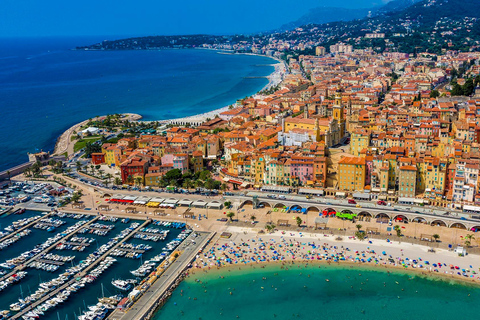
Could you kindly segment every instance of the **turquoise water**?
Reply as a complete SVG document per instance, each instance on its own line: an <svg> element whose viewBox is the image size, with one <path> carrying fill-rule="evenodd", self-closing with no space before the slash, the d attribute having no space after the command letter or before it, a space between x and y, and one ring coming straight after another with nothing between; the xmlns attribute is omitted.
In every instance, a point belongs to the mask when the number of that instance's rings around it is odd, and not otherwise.
<svg viewBox="0 0 480 320"><path fill-rule="evenodd" d="M72 125L89 118L110 113L132 112L142 114L145 120L158 120L183 117L206 112L234 103L238 99L255 93L268 83L267 78L248 78L268 75L274 71L274 67L267 65L277 62L265 57L238 55L227 55L205 50L115 51L79 51L69 50L78 46L95 43L104 39L57 38L3 39L0 43L0 109L2 113L2 123L0 127L0 148L3 152L0 170L28 161L26 153L38 150L52 150L59 135Z"/></svg>
<svg viewBox="0 0 480 320"><path fill-rule="evenodd" d="M264 269L247 267L229 272L225 269L206 274L198 272L190 277L177 288L165 306L152 319L182 319L189 320L246 319L253 320L274 319L278 320L289 319L346 319L453 319L460 316L464 319L478 319L478 302L480 298L480 288L446 281L429 279L410 273L393 272L388 273L381 269L368 269L360 267L314 265L307 266L290 266L287 271L279 266L270 266Z"/></svg>
<svg viewBox="0 0 480 320"><path fill-rule="evenodd" d="M102 283L105 296L111 296L117 294L125 294L111 285L112 279L135 279L130 271L138 268L142 262L152 258L156 255L161 253L166 243L177 237L181 230L175 229L168 229L170 231L166 239L158 242L144 241L137 239L131 239L126 242L137 244L142 243L152 245L152 249L144 253L142 259L131 259L123 257L114 257L118 260L94 282L70 296L67 301L46 313L42 318L54 320L63 319L76 319L88 306L96 304L102 295ZM40 283L56 278L72 264L68 263L53 272L48 272L31 268L26 268L28 275L18 283L11 286L0 292L0 310L9 309L9 305L17 301L22 295L26 296L38 289ZM127 224L122 224L119 219L118 222L98 221L102 224L116 224L107 236L97 236L87 233L78 235L83 237L96 238L94 242L82 252L67 250L50 250L51 253L62 255L75 255L74 265L84 259L100 246L129 226L133 221ZM44 230L31 228L32 233L9 247L0 251L0 262L13 258L25 251L31 249L37 244L42 242L55 234ZM14 220L40 214L39 212L29 211L22 215L6 215L0 216L0 223L4 228ZM65 218L57 218L68 222L57 229L59 233L79 220ZM151 225L148 227L164 229L164 227Z"/></svg>

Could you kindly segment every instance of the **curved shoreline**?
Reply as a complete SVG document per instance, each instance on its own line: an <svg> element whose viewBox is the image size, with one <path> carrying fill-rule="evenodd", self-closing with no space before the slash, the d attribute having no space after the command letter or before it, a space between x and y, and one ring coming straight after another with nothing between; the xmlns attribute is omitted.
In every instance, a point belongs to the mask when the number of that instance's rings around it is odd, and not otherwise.
<svg viewBox="0 0 480 320"><path fill-rule="evenodd" d="M467 280L467 278L456 275L442 273L438 273L418 268L406 268L399 266L368 263L358 263L351 261L328 262L323 260L318 260L299 259L295 260L273 261L252 263L237 265L238 264L211 268L192 268L186 278L196 278L192 276L202 279L202 275L214 275L225 276L224 271L229 272L233 271L240 272L244 275L249 274L249 270L253 272L252 270L272 268L288 269L290 266L293 267L303 268L313 266L318 267L333 268L337 267L368 270L378 272L393 272L418 276L433 281L438 280L448 282L452 281L456 284L463 285L472 286L476 288L480 288L480 282L475 280Z"/></svg>
<svg viewBox="0 0 480 320"><path fill-rule="evenodd" d="M409 245L405 243L374 239L367 242L349 238L337 239L339 237L296 232L264 234L260 236L253 232L232 227L226 230L232 234L231 238L227 239L220 238L209 246L192 264L192 270L199 271L227 268L245 267L259 265L320 263L329 264L350 264L360 266L380 267L395 270L405 270L428 276L440 277L444 279L454 279L466 283L480 285L480 263L477 255L468 255L460 258L455 252L437 248L435 252L430 252L431 247L422 245Z"/></svg>
<svg viewBox="0 0 480 320"><path fill-rule="evenodd" d="M105 115L85 120L72 126L61 134L57 139L53 150L53 154L61 155L66 152L68 153L67 157L71 154L70 151L73 151L73 146L76 141L70 141L74 131L78 133L78 129L86 124L91 120L100 119L107 116ZM141 115L133 113L120 113L130 121L137 121L143 118Z"/></svg>
<svg viewBox="0 0 480 320"><path fill-rule="evenodd" d="M287 71L286 67L285 62L277 58L259 54L239 53L232 53L215 49L201 48L197 48L197 50L210 50L219 54L243 55L252 56L256 56L273 59L277 61L277 63L273 64L274 70L271 74L264 77L269 80L266 85L255 93L249 96L256 97L260 92L281 84ZM185 122L189 122L194 123L203 122L210 118L213 118L223 112L229 110L230 105L228 105L223 107L199 114L194 115L185 117L161 120L157 120L157 122L165 124L172 123Z"/></svg>
<svg viewBox="0 0 480 320"><path fill-rule="evenodd" d="M259 54L237 53L233 53L231 54L241 55L258 56L275 60L279 63L272 64L274 71L264 78L268 79L268 83L262 88L250 96L257 96L262 91L278 85L282 82L287 70L286 67L285 62L277 58ZM71 137L74 131L86 124L90 120L88 119L80 122L72 126L66 130L57 138L52 154L60 155L66 152L70 155L73 151L73 146L71 142ZM226 106L202 113L180 118L167 119L161 120L144 120L144 122L157 122L162 124L166 124L174 122L192 122L196 123L205 121L209 118L213 118L223 112L229 110L230 105ZM131 121L139 121L143 118L141 115L134 113L121 113L124 115L129 115ZM210 50L221 54L221 50L199 48L197 49ZM106 115L98 117L99 119ZM93 121L98 118L92 118Z"/></svg>

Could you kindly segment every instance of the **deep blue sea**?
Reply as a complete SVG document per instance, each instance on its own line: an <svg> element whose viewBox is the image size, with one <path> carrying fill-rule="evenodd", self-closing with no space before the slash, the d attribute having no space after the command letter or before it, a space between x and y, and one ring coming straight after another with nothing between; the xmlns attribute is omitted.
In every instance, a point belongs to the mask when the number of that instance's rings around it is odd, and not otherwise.
<svg viewBox="0 0 480 320"><path fill-rule="evenodd" d="M63 131L74 124L91 117L113 113L129 112L141 114L145 120L158 120L188 116L213 110L235 102L236 100L255 93L268 83L267 78L244 78L255 76L267 76L275 70L271 65L276 61L265 57L238 55L227 55L205 50L115 51L76 51L70 49L83 45L99 42L102 38L67 38L25 39L1 39L0 44L0 101L1 121L0 130L1 170L28 161L26 153L38 150L53 150L56 139Z"/></svg>

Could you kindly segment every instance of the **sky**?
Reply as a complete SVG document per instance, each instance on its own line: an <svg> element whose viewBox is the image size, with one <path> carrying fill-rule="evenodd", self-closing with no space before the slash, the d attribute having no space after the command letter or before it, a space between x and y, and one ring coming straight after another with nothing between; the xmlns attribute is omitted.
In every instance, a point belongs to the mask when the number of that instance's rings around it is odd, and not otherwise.
<svg viewBox="0 0 480 320"><path fill-rule="evenodd" d="M201 33L218 34L249 33L272 30L297 19L312 8L322 6L333 6L349 8L365 8L387 2L390 0L343 0L337 4L329 0L181 0L20 0L0 0L0 37L37 37L60 36L131 36L154 35L191 34Z"/></svg>

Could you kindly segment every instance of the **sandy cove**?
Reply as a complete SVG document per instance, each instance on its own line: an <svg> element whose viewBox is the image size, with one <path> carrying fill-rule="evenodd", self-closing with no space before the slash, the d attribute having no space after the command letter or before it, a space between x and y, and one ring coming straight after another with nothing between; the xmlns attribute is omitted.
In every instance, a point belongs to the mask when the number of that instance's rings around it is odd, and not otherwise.
<svg viewBox="0 0 480 320"><path fill-rule="evenodd" d="M224 231L232 233L232 237L228 239L220 238L196 257L191 274L195 274L200 271L207 272L224 269L249 268L262 267L273 264L281 264L285 267L294 264L298 265L315 263L320 264L348 265L358 267L368 267L411 272L425 276L457 281L472 284L480 285L480 258L474 254L460 257L452 251L437 248L435 253L429 252L429 247L376 239L360 241L352 238L345 238L336 241L337 236L320 234L280 231L270 234L258 234L246 228L230 227ZM451 270L450 265L459 268Z"/></svg>

